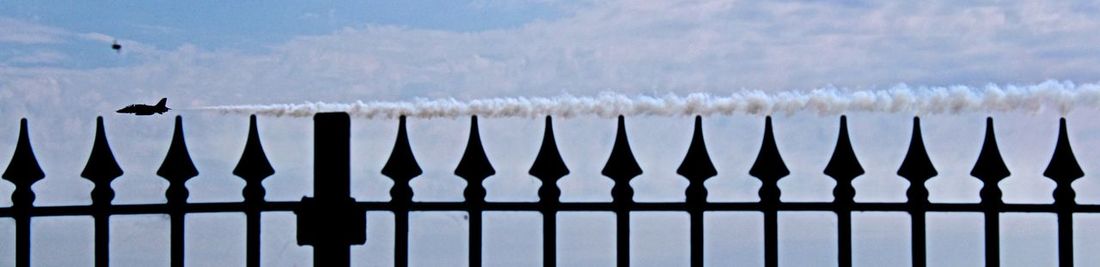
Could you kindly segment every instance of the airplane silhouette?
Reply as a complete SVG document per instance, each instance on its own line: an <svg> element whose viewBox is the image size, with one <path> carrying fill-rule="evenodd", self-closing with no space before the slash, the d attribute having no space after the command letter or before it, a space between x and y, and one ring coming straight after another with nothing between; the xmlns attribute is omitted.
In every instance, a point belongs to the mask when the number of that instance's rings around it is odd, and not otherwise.
<svg viewBox="0 0 1100 267"><path fill-rule="evenodd" d="M161 114L171 109L166 106L166 98L162 98L157 104L153 106L142 104L135 104L127 106L121 109L117 110L117 113L131 113L140 116L153 115L154 113Z"/></svg>

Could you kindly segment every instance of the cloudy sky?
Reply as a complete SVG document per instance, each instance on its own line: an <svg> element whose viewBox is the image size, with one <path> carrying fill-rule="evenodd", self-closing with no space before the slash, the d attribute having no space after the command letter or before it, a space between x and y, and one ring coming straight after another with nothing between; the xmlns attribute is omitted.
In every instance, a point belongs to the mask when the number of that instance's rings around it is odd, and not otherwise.
<svg viewBox="0 0 1100 267"><path fill-rule="evenodd" d="M243 181L231 175L247 132L247 117L192 110L200 106L307 102L402 101L424 98L474 99L488 97L591 95L608 92L636 95L708 93L726 95L748 89L776 92L830 87L878 91L900 84L923 86L1033 85L1053 80L1070 85L1100 81L1100 4L1088 1L932 1L910 2L829 1L472 1L359 2L355 1L229 3L217 1L71 2L0 2L0 153L14 150L19 118L29 118L32 142L48 177L35 185L36 205L77 205L90 203L91 183L77 177L91 148L95 117L104 115L111 144L126 174L114 183L117 203L162 203L166 181L153 175L169 145L172 115L183 115L192 156L202 175L188 183L192 202L239 201ZM1087 174L1097 166L1100 124L1090 118L1097 109L1085 106L1067 114L1052 111L943 114L849 113L854 148L869 173L855 181L858 201L903 201L907 183L894 175L908 144L912 115L923 115L925 140L941 175L929 182L933 201L975 203L980 182L968 175L979 149L986 115L995 117L1001 150L1013 175L1001 183L1007 202L1050 202L1053 183L1041 176L1053 146L1058 117L1067 116L1077 155ZM833 180L821 174L835 141L837 117L795 113L775 117L779 147L793 174L781 181L784 201L830 201ZM637 201L680 201L687 181L674 174L690 138L690 117L627 117L632 144L645 173L634 180ZM720 174L708 182L711 201L754 201L759 182L746 174L758 147L764 118L755 114L704 117L707 142ZM539 182L525 174L541 139L542 121L523 117L481 120L487 153L499 173L486 182L490 200L534 201ZM583 116L554 121L563 155L573 174L561 180L564 201L609 200L610 180L598 175L614 137L613 119ZM460 200L464 182L451 174L464 145L469 122L464 119L409 119L413 148L426 173L412 182L418 200ZM267 179L268 200L295 200L312 193L311 122L309 118L260 118L261 135L277 174ZM396 120L353 119L353 196L360 200L387 200L390 181L378 173L392 146ZM196 266L243 265L244 219L242 215L188 215L188 261ZM781 214L781 264L806 267L835 262L835 217L828 213ZM633 263L669 266L687 265L687 214L643 212L634 216ZM613 265L613 215L598 213L561 214L558 261L569 266ZM91 217L34 219L33 261L44 266L91 265ZM762 265L760 215L755 213L708 213L707 262ZM121 265L167 265L168 222L164 216L116 216L112 218L112 262ZM486 217L486 265L511 266L540 263L541 241L519 238L541 232L537 213L497 213ZM1056 261L1054 216L1044 214L1004 214L1002 221L1002 264L1035 267ZM933 214L929 216L929 262L943 267L981 264L982 239L980 214ZM872 213L855 215L855 261L862 266L910 262L905 213ZM421 267L465 261L466 225L460 214L414 214L410 263ZM272 212L264 215L264 264L272 266L309 265L312 250L294 244L294 215ZM353 249L358 266L389 266L392 261L392 214L370 213L368 245ZM1081 253L1096 249L1100 217L1077 214L1077 263L1100 265L1100 255ZM143 118L114 114L114 110L131 103L150 103L167 96L172 113ZM1079 203L1100 203L1100 184L1088 175L1075 184ZM1 234L0 266L14 265L14 234ZM14 233L14 222L0 219L0 232ZM0 196L9 196L14 186L0 182ZM117 53L109 48L115 40L124 47Z"/></svg>

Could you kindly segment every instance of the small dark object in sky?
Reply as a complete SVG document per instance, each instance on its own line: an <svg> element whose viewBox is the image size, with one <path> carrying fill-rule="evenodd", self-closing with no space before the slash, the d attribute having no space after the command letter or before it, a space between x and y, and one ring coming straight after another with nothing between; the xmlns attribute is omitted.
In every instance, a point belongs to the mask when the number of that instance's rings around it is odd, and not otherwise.
<svg viewBox="0 0 1100 267"><path fill-rule="evenodd" d="M115 53L120 53L122 47L116 40L112 42L111 48L117 52Z"/></svg>
<svg viewBox="0 0 1100 267"><path fill-rule="evenodd" d="M117 113L132 113L141 116L157 114L161 114L171 109L166 107L166 98L162 98L157 104L153 106L141 104L135 104L127 106L121 109L117 110Z"/></svg>

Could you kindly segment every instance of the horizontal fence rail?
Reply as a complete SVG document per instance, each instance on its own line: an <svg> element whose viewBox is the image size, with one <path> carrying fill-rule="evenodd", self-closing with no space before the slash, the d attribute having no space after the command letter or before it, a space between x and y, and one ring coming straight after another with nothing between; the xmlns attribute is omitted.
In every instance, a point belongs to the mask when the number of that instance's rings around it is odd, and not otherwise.
<svg viewBox="0 0 1100 267"><path fill-rule="evenodd" d="M1008 212L1037 212L1057 214L1058 266L1073 266L1073 214L1078 213L1100 213L1100 205L1076 204L1072 181L1084 176L1071 148L1064 118L1060 120L1058 135L1052 157L1043 175L1056 182L1053 204L1004 204L998 182L1011 175L999 152L991 117L986 120L985 138L971 175L983 182L979 203L929 203L926 181L938 174L926 151L921 134L919 118L914 118L910 146L896 174L910 182L906 202L884 203L855 202L853 180L865 173L849 141L846 118L841 115L837 145L823 173L836 180L833 202L782 202L778 181L790 173L777 148L770 117L766 118L761 150L748 173L762 181L758 202L708 202L705 181L718 174L706 148L700 116L695 117L693 137L677 173L689 181L683 202L634 202L630 180L643 172L630 149L623 116L619 116L616 136L610 155L601 173L613 181L612 202L561 202L557 181L570 173L557 148L550 116L546 117L543 141L529 173L541 181L537 202L487 202L483 181L496 173L483 148L479 134L477 116L472 117L468 142L454 174L468 181L462 202L414 202L410 181L423 173L412 151L404 117L400 117L395 146L380 173L394 180L389 201L357 201L349 195L350 159L350 117L345 113L322 113L315 116L314 196L295 201L264 201L263 180L275 172L262 148L255 119L252 115L246 145L233 174L245 180L242 202L189 203L186 181L198 175L185 144L181 117L177 116L170 149L156 174L169 182L164 204L111 204L115 192L109 183L123 174L108 144L102 118L98 118L93 149L81 176L94 182L91 205L63 206L33 206L35 195L30 186L45 177L32 151L26 119L21 120L16 150L2 178L15 184L11 207L0 208L0 216L16 220L16 266L30 266L31 218L47 216L93 216L95 266L108 266L109 220L110 215L167 214L170 219L170 265L184 266L184 216L195 213L233 212L246 214L246 266L260 266L260 218L263 212L291 211L297 214L297 237L299 245L313 246L315 266L349 266L351 245L365 244L366 211L385 211L394 213L394 266L408 266L409 213L421 211L465 211L469 217L469 266L481 266L482 214L486 211L536 211L543 215L543 266L556 266L556 215L560 212L613 212L616 216L616 265L629 266L631 212L660 211L687 212L690 220L690 266L704 266L704 215L711 211L744 211L763 212L764 264L769 267L778 265L778 211L833 211L838 217L838 266L852 266L851 212L909 212L911 219L912 266L926 266L926 212L971 212L984 214L985 258L986 266L999 266L999 215Z"/></svg>

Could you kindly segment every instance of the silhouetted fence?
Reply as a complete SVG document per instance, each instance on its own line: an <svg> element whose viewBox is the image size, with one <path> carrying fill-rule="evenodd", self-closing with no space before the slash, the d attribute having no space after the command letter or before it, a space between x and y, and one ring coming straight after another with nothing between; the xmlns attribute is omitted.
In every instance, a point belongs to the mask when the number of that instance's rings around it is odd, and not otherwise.
<svg viewBox="0 0 1100 267"><path fill-rule="evenodd" d="M188 203L185 181L198 175L184 142L181 118L177 116L171 146L156 175L168 179L167 203L114 205L110 182L124 173L114 159L105 135L102 118L97 119L96 135L91 155L81 175L95 183L90 206L34 206L32 184L45 177L32 152L25 119L21 121L18 145L3 178L15 184L11 207L0 208L0 217L10 217L16 221L16 266L30 266L30 222L33 217L83 215L95 218L95 266L108 266L108 216L126 214L167 214L170 218L171 266L184 266L184 216L189 213L240 212L246 214L246 265L260 266L260 215L270 211L294 211L297 215L297 243L313 246L315 266L349 266L349 246L365 243L365 211L388 211L395 214L394 266L408 266L408 213L420 211L467 211L469 218L469 266L481 266L483 211L529 211L543 214L543 265L556 266L556 213L561 212L613 212L616 216L617 266L629 266L630 213L654 211L686 211L690 218L690 266L703 266L704 215L709 211L756 211L764 213L764 265L778 266L777 212L783 211L829 211L838 214L838 266L851 266L851 212L908 212L911 216L912 266L926 266L925 219L926 212L980 212L985 216L985 259L987 266L999 266L999 214L1007 212L1040 212L1057 214L1059 266L1073 266L1073 214L1078 213L1100 213L1100 205L1077 205L1071 183L1084 175L1076 160L1068 140L1065 119L1061 120L1057 142L1044 175L1055 181L1054 204L1004 204L998 182L1010 175L998 151L991 118L987 119L985 140L971 174L983 182L979 204L929 203L925 182L938 174L928 156L922 140L919 119L914 117L911 143L897 174L910 182L906 203L856 203L852 180L865 173L850 146L845 117L840 117L840 133L832 156L823 173L837 180L833 202L781 202L778 180L790 174L775 144L770 117L766 119L762 146L749 174L763 181L758 202L708 202L705 180L718 174L705 147L700 117L695 118L693 137L677 173L689 180L684 202L634 202L630 180L643 172L630 149L622 115L618 119L617 135L602 174L613 180L612 202L561 202L557 181L570 172L557 150L550 117L546 118L543 142L529 173L542 181L538 202L487 202L483 181L496 173L482 147L475 115L472 119L467 147L454 173L468 182L462 202L414 202L410 181L422 173L410 146L403 116L400 120L395 147L380 173L394 180L389 202L359 202L349 196L350 118L346 113L323 113L315 116L314 196L297 201L265 202L262 181L274 173L261 146L254 116L250 119L250 128L243 154L233 173L246 181L242 202Z"/></svg>

